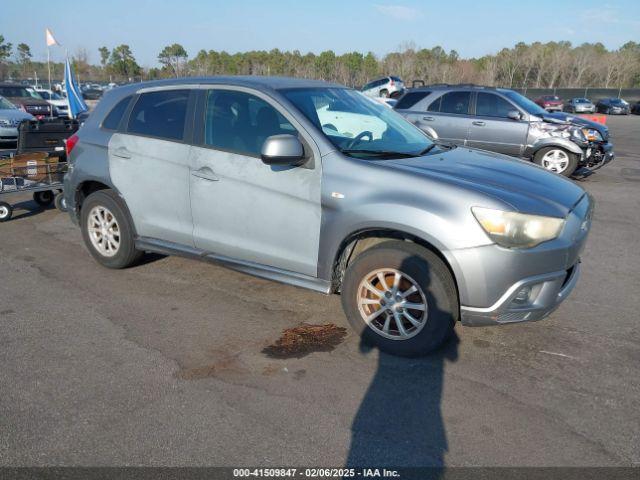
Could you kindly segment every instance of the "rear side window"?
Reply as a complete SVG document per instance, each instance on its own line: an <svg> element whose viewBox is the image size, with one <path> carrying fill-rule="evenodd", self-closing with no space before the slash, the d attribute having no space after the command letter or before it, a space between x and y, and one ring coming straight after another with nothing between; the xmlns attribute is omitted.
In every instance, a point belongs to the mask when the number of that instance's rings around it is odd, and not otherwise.
<svg viewBox="0 0 640 480"><path fill-rule="evenodd" d="M111 110L102 123L102 128L110 130L117 130L121 120L127 108L132 97L128 96L117 103L115 107Z"/></svg>
<svg viewBox="0 0 640 480"><path fill-rule="evenodd" d="M476 107L476 115L481 116L508 118L508 111L516 110L516 108L509 102L495 94L479 92L477 96Z"/></svg>
<svg viewBox="0 0 640 480"><path fill-rule="evenodd" d="M449 92L441 97L440 113L463 114L468 114L470 102L471 94L470 92Z"/></svg>
<svg viewBox="0 0 640 480"><path fill-rule="evenodd" d="M426 91L420 91L416 92L410 92L404 95L398 102L395 108L398 109L408 109L412 107L417 103L430 94L432 92Z"/></svg>
<svg viewBox="0 0 640 480"><path fill-rule="evenodd" d="M145 93L140 96L133 109L129 118L127 132L170 140L182 140L184 135L186 115L189 95L189 90L169 90L156 92Z"/></svg>

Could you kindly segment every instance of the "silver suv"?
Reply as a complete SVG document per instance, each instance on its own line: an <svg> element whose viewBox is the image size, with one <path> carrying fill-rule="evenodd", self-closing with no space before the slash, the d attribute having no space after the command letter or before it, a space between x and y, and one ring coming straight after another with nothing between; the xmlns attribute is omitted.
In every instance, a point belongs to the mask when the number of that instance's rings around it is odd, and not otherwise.
<svg viewBox="0 0 640 480"><path fill-rule="evenodd" d="M592 201L579 186L543 169L512 158L473 150L438 145L393 110L349 88L318 81L253 76L173 80L126 86L109 91L83 126L67 143L70 163L64 190L72 220L80 226L87 249L100 264L113 269L131 266L146 252L175 254L216 263L251 274L328 294L340 292L345 314L356 332L389 353L411 356L425 354L444 342L459 319L466 325L492 325L543 319L566 298L578 281L581 254L590 228Z"/></svg>
<svg viewBox="0 0 640 480"><path fill-rule="evenodd" d="M514 90L468 85L435 85L408 90L399 100L394 108L433 138L460 145L492 151L530 160L551 171L570 177L579 167L594 170L613 160L613 146L610 142L607 126L562 112L550 113Z"/></svg>

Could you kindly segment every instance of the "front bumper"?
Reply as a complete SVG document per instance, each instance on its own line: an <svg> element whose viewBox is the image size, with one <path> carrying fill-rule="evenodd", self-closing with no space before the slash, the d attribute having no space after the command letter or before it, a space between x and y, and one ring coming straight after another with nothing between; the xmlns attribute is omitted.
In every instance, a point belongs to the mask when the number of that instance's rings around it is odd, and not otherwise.
<svg viewBox="0 0 640 480"><path fill-rule="evenodd" d="M574 288L580 276L580 255L584 249L590 228L594 201L585 193L565 219L565 225L558 238L529 249L507 249L494 244L471 248L447 251L447 257L456 277L460 300L461 321L464 325L478 326L539 320L549 315L565 300Z"/></svg>
<svg viewBox="0 0 640 480"><path fill-rule="evenodd" d="M541 320L553 312L572 291L577 283L580 275L580 262L567 270L526 278L511 286L499 301L487 308L467 307L461 306L461 320L464 325L473 326L482 326ZM521 291L531 291L535 298L524 306L519 303L516 298Z"/></svg>

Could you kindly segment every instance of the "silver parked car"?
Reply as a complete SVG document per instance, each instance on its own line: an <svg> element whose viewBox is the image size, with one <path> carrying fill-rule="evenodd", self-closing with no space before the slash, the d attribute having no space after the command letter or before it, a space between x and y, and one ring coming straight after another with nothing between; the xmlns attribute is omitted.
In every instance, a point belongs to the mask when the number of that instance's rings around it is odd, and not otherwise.
<svg viewBox="0 0 640 480"><path fill-rule="evenodd" d="M361 91L366 95L372 97L379 97L388 98L394 95L402 93L405 87L402 79L396 76L390 76L386 77L380 78L368 83L362 87Z"/></svg>
<svg viewBox="0 0 640 480"><path fill-rule="evenodd" d="M0 95L0 145L5 144L15 144L18 139L18 125L24 120L34 120L34 118L31 114L19 109L14 105L3 97Z"/></svg>
<svg viewBox="0 0 640 480"><path fill-rule="evenodd" d="M408 90L399 100L395 109L433 138L458 145L488 150L530 160L551 171L569 177L580 167L594 169L599 168L614 159L613 145L609 141L609 134L607 126L561 112L549 113L532 101L513 90L469 85L435 85Z"/></svg>
<svg viewBox="0 0 640 480"><path fill-rule="evenodd" d="M573 98L564 104L564 111L572 113L595 113L596 109L595 105L588 99L583 97L579 97L577 98Z"/></svg>
<svg viewBox="0 0 640 480"><path fill-rule="evenodd" d="M592 201L582 188L560 176L533 165L505 156L439 145L397 113L351 89L321 81L262 77L218 77L163 81L127 86L108 91L81 129L67 141L69 168L63 189L72 220L80 226L87 249L98 262L113 269L133 265L145 251L180 255L213 262L258 276L330 294L340 293L344 311L353 328L369 342L390 353L410 356L428 353L444 342L459 319L466 325L489 325L540 320L557 308L578 283L581 256L591 224ZM322 121L337 116L340 121L330 125Z"/></svg>

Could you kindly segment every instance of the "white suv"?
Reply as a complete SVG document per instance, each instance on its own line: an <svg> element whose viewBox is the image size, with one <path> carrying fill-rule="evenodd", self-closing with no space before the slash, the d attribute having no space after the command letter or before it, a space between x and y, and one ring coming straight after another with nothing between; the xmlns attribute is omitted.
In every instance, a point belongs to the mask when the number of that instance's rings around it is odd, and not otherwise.
<svg viewBox="0 0 640 480"><path fill-rule="evenodd" d="M384 97L386 98L397 92L402 93L404 89L404 82L398 76L388 76L370 82L362 87L361 91L366 95L372 97Z"/></svg>

